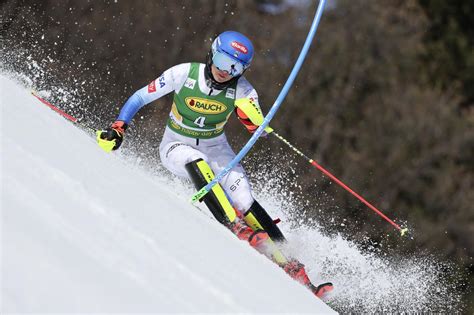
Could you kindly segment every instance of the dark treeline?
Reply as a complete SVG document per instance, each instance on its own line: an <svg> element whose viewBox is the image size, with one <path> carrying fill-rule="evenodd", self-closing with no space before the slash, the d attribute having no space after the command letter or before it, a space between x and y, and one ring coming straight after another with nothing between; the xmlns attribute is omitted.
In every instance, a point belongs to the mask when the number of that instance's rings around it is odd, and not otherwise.
<svg viewBox="0 0 474 315"><path fill-rule="evenodd" d="M284 136L382 209L390 217L405 222L414 229L414 240L401 242L391 227L347 193L301 162L293 175L302 186L296 194L321 206L306 209L306 215L316 217L329 232L339 232L363 244L368 235L373 243L382 243L404 255L421 248L439 254L463 267L472 285L474 245L474 45L474 2L417 0L361 1L341 0L333 3L323 17L316 39L294 85L271 125ZM257 54L247 77L258 90L264 110L268 110L285 82L303 43L314 14L315 3L277 10L273 16L261 8L273 1L233 0L181 1L109 0L95 1L9 0L2 3L1 51L7 66L23 72L31 71L31 59L43 70L35 83L39 88L60 82L74 90L76 96L84 101L74 108L83 117L103 127L115 118L121 105L135 90L145 85L169 67L182 62L204 61L213 37L224 30L234 29L246 34L253 40ZM169 100L159 100L157 105L144 108L129 130L139 139L157 146L169 107ZM249 168L254 170L260 164L278 162L281 168L292 152L270 157L274 152L281 152L281 144L273 140L259 141ZM233 135L237 149L248 136L237 123L231 121L228 133ZM336 218L336 224L348 219L354 228L350 229L330 222L329 218ZM285 1L276 1L276 8Z"/></svg>

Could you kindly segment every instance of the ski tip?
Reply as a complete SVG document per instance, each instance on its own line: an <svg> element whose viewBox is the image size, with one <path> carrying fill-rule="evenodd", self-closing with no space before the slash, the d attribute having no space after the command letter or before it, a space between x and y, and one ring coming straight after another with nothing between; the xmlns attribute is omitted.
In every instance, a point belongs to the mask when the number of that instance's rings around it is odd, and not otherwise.
<svg viewBox="0 0 474 315"><path fill-rule="evenodd" d="M331 282L327 282L314 287L313 285L312 289L313 293L319 298L322 299L326 297L334 288L333 284Z"/></svg>
<svg viewBox="0 0 474 315"><path fill-rule="evenodd" d="M408 231L408 228L403 228L400 230L401 236L403 236L407 235Z"/></svg>

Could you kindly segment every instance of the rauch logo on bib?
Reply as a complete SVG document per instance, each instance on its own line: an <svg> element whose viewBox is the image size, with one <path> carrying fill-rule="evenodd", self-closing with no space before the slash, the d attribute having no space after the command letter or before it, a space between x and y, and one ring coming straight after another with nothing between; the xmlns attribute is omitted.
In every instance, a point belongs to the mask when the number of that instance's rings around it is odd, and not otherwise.
<svg viewBox="0 0 474 315"><path fill-rule="evenodd" d="M227 109L226 105L223 104L217 101L209 100L203 98L193 97L186 97L185 100L186 105L192 110L199 113L208 114L219 114L225 112Z"/></svg>

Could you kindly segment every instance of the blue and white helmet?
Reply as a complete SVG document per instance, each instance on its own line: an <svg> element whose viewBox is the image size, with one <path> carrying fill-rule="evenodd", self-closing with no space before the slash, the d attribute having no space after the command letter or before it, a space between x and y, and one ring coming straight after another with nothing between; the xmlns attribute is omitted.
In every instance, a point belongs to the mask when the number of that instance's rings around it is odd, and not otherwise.
<svg viewBox="0 0 474 315"><path fill-rule="evenodd" d="M250 40L242 34L234 31L228 31L221 34L213 41L211 50L212 52L212 62L218 69L226 71L234 77L239 76L249 67L253 57L254 51L253 46Z"/></svg>
<svg viewBox="0 0 474 315"><path fill-rule="evenodd" d="M250 65L254 55L254 49L251 41L247 37L240 33L235 31L226 31L218 36L213 42L208 57L206 73L214 85L218 88L223 88L238 79ZM213 64L216 67L220 70L226 71L234 78L229 81L230 82L220 83L214 80L210 69Z"/></svg>

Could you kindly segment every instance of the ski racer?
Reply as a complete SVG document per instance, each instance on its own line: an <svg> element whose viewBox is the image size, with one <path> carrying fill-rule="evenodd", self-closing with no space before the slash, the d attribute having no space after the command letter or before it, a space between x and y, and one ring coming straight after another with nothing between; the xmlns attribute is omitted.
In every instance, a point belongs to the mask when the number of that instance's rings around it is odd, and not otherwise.
<svg viewBox="0 0 474 315"><path fill-rule="evenodd" d="M144 106L172 92L174 93L171 109L159 150L160 157L163 164L169 171L178 176L191 179L194 183L197 189L201 189L234 158L235 154L228 143L223 128L233 112L250 133L254 132L263 118L258 101L258 96L256 91L243 75L250 65L254 54L254 49L250 40L240 32L228 31L219 35L213 42L205 63L184 63L171 67L149 84L134 93L124 104L116 121L104 130L97 131L97 143L106 151L117 150L121 144L128 126L135 114ZM308 277L303 264L294 259L287 259L281 252L276 243L285 241L283 234L260 204L254 199L249 182L242 166L239 164L226 174L223 179L202 199L217 220L229 228L238 238L248 241L252 246L282 267L289 275L309 288L319 297L332 288L332 284L326 283L317 287L312 284Z"/></svg>

